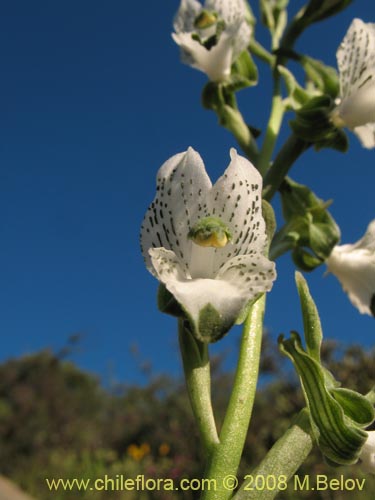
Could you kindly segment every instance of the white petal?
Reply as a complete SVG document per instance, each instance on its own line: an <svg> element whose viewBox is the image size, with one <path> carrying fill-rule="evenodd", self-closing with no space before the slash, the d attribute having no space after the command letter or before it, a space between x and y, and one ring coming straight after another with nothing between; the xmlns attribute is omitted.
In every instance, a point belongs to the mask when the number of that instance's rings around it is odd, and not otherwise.
<svg viewBox="0 0 375 500"><path fill-rule="evenodd" d="M369 473L375 474L375 431L368 431L368 438L361 450L360 458L362 461L362 467Z"/></svg>
<svg viewBox="0 0 375 500"><path fill-rule="evenodd" d="M152 271L150 257L148 252L149 248L163 247L174 252L186 271L190 258L192 242L187 238L191 225L192 214L198 214L204 210L205 200L212 185L206 172L200 155L190 147L187 152L178 154L167 160L160 169L157 176L157 192L154 200L146 213L141 230L141 248L147 267Z"/></svg>
<svg viewBox="0 0 375 500"><path fill-rule="evenodd" d="M272 282L275 278L274 264L262 256L244 256L233 259L225 267L216 279L188 279L183 272L174 253L161 248L150 249L151 260L157 275L180 304L191 319L195 328L199 330L199 317L201 310L210 304L219 314L224 325L229 329L234 323L242 310L250 300L255 299L259 294L271 289Z"/></svg>
<svg viewBox="0 0 375 500"><path fill-rule="evenodd" d="M246 18L247 12L246 6L244 0L206 0L205 7L208 10L215 11L219 14L219 18L223 19L227 25L233 24L237 22L238 20L242 20Z"/></svg>
<svg viewBox="0 0 375 500"><path fill-rule="evenodd" d="M175 17L173 24L176 33L185 32L189 32L194 31L194 24L195 20L202 8L202 4L196 0L182 0L179 8Z"/></svg>
<svg viewBox="0 0 375 500"><path fill-rule="evenodd" d="M150 248L148 252L149 253L153 269L153 273L158 279L160 281L165 284L170 281L177 280L184 280L186 277L183 269L178 258L174 252L161 247L162 248Z"/></svg>
<svg viewBox="0 0 375 500"><path fill-rule="evenodd" d="M375 220L374 220L369 223L369 224L364 235L359 241L352 245L348 245L348 246L352 246L353 249L360 249L362 248L374 253L375 253Z"/></svg>
<svg viewBox="0 0 375 500"><path fill-rule="evenodd" d="M341 101L335 112L339 115L343 125L351 129L370 123L375 123L375 70L374 72L374 78L357 90L349 95Z"/></svg>
<svg viewBox="0 0 375 500"><path fill-rule="evenodd" d="M348 294L349 298L354 306L362 313L373 315L375 290L375 220L369 226L363 238L353 245L349 244L335 247L326 262L329 271L333 273L339 280L343 288Z"/></svg>
<svg viewBox="0 0 375 500"><path fill-rule="evenodd" d="M233 38L225 30L221 35L218 43L209 50L192 38L191 33L172 33L173 40L181 47L183 61L200 70L206 74L211 81L224 81L230 74L233 55Z"/></svg>
<svg viewBox="0 0 375 500"><path fill-rule="evenodd" d="M258 253L238 256L226 262L220 270L217 278L222 279L232 284L240 289L246 298L245 303L255 298L260 294L271 290L273 282L276 278L275 263L271 261L264 256Z"/></svg>
<svg viewBox="0 0 375 500"><path fill-rule="evenodd" d="M215 273L219 270L220 266L234 256L251 252L263 252L266 242L265 222L262 216L261 204L262 178L257 169L246 159L231 149L231 162L221 178L215 183L209 195L208 206L208 215L219 217L229 228L232 235L232 242L223 248L215 250Z"/></svg>
<svg viewBox="0 0 375 500"><path fill-rule="evenodd" d="M356 134L360 141L363 147L368 148L366 149L371 149L375 148L375 123L368 123L365 125L354 128L354 133Z"/></svg>
<svg viewBox="0 0 375 500"><path fill-rule="evenodd" d="M337 58L340 75L341 96L344 98L361 88L369 78L374 78L375 58L375 23L365 23L359 19L354 19L351 24L337 52Z"/></svg>

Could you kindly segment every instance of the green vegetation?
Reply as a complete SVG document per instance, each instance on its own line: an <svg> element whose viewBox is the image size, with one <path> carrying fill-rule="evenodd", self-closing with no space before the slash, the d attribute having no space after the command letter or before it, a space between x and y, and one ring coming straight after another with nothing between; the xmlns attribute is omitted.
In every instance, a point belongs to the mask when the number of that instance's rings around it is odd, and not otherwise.
<svg viewBox="0 0 375 500"><path fill-rule="evenodd" d="M121 476L134 479L141 473L147 478L170 478L178 481L182 478L200 478L203 472L200 467L203 459L200 455L197 433L183 382L166 377L151 377L147 386L116 387L112 390L104 389L95 377L80 370L61 355L45 351L7 362L0 366L0 470L39 500L77 498L99 500L117 499L142 500L196 499L198 492L136 491L66 491L49 491L44 478L92 479ZM239 477L249 473L288 426L292 416L303 406L303 397L290 367L266 339L261 368L263 379L256 400L251 428L246 444ZM325 363L345 386L366 393L375 384L375 352L366 352L357 346L341 350L333 343L326 343L322 353ZM308 473L314 482L317 474L326 474L330 480L343 474L348 478L367 478L362 492L323 491L295 492L292 487L279 495L278 499L371 499L375 488L375 477L364 476L359 466L334 468L324 463L318 449L314 451L299 472L301 477ZM223 371L219 359L214 361L213 396L219 420L224 412L233 375Z"/></svg>

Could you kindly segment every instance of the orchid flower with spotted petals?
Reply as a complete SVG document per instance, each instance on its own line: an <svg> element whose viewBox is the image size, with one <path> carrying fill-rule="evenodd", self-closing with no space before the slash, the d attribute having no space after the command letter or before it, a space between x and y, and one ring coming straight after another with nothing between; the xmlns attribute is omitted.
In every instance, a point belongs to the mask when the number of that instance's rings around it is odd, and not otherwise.
<svg viewBox="0 0 375 500"><path fill-rule="evenodd" d="M245 0L206 0L204 7L198 0L182 0L174 22L175 33L172 34L174 41L180 46L182 61L187 64L206 73L211 81L220 82L229 77L233 63L249 44L252 30L247 20L248 12Z"/></svg>
<svg viewBox="0 0 375 500"><path fill-rule="evenodd" d="M141 247L148 270L164 285L180 305L189 320L192 330L196 337L205 342L218 339L230 329L246 305L271 288L276 275L275 265L264 256L266 241L265 223L262 216L261 203L262 179L259 173L250 162L231 149L231 162L223 175L213 186L206 172L203 161L197 152L190 148L185 152L178 154L169 159L160 169L157 176L157 193L145 216L141 231Z"/></svg>
<svg viewBox="0 0 375 500"><path fill-rule="evenodd" d="M353 130L360 140L363 146L370 149L375 147L375 23L365 23L359 19L354 19L351 24L347 33L337 52L337 58L340 75L340 97L338 105L333 112L332 119L336 126L344 126Z"/></svg>
<svg viewBox="0 0 375 500"><path fill-rule="evenodd" d="M360 458L362 462L362 467L366 472L370 473L375 474L375 431L368 431L368 437L361 451Z"/></svg>
<svg viewBox="0 0 375 500"><path fill-rule="evenodd" d="M352 303L356 307L363 313L375 316L375 219L369 225L365 234L359 241L354 244L348 244L334 247L334 248L327 261L328 271L333 273L338 278Z"/></svg>

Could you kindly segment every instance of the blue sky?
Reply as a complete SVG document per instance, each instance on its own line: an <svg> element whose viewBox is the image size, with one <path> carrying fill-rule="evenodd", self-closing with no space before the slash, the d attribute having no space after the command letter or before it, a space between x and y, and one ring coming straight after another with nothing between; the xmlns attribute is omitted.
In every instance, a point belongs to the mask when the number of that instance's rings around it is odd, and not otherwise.
<svg viewBox="0 0 375 500"><path fill-rule="evenodd" d="M3 3L0 18L1 74L0 85L0 325L2 340L0 361L48 347L58 350L72 333L82 333L80 348L72 357L81 367L98 374L105 381L142 382L138 362L131 353L131 346L138 345L140 359L151 361L154 372L180 373L175 320L158 312L155 299L157 283L145 269L139 249L138 236L142 218L155 193L155 175L161 164L172 155L193 146L203 157L209 173L215 180L229 163L229 148L236 145L229 133L218 127L215 116L200 107L200 92L206 81L205 75L180 63L178 50L170 37L172 20L179 3L174 0L139 2L85 0L60 2L15 0ZM350 133L350 151L345 155L327 150L317 153L310 151L292 168L295 180L308 184L322 199L335 199L331 211L341 228L343 242L356 242L374 216L374 151L362 150L355 136ZM324 269L320 268L307 277L319 308L326 336L373 347L375 326L373 318L362 316L351 305L334 276L323 277ZM314 27L300 39L298 49L335 66L335 52L354 16L369 22L375 20L375 5L365 0L356 0L345 12ZM279 333L302 328L290 256L278 260L278 279L268 300L266 324L275 340ZM264 126L269 107L270 87L268 70L260 64L260 79L258 87L240 92L239 101L246 118L260 127ZM214 350L228 350L230 362L234 360L239 332L234 330ZM258 25L259 39L267 44L266 31Z"/></svg>

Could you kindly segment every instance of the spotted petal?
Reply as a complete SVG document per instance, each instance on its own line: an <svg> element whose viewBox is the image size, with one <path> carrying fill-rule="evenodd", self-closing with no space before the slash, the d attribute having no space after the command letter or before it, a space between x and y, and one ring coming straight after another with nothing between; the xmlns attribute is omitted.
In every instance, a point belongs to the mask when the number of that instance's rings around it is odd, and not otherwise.
<svg viewBox="0 0 375 500"><path fill-rule="evenodd" d="M176 32L176 33L185 32L190 32L194 31L194 23L196 18L202 9L202 5L199 1L195 0L181 0L180 6L174 19L173 26Z"/></svg>
<svg viewBox="0 0 375 500"><path fill-rule="evenodd" d="M161 247L174 251L183 267L187 272L192 243L188 238L188 233L191 227L192 214L199 212L199 207L203 207L205 198L212 184L205 170L203 162L199 154L190 147L187 152L177 154L165 162L158 172L157 181L157 193L146 213L141 229L141 248L148 270L154 272L148 251L150 248Z"/></svg>
<svg viewBox="0 0 375 500"><path fill-rule="evenodd" d="M362 313L374 315L375 311L375 219L369 226L363 238L354 244L349 244L335 247L326 262L328 267L328 271L333 273L339 280L343 288L348 294L350 300L355 307Z"/></svg>
<svg viewBox="0 0 375 500"><path fill-rule="evenodd" d="M374 78L373 73L375 66L375 23L365 23L360 19L356 18L352 22L337 52L337 58L340 75L341 98L345 98L365 85Z"/></svg>
<svg viewBox="0 0 375 500"><path fill-rule="evenodd" d="M155 248L150 250L151 259L158 278L167 288L179 303L189 319L192 328L196 337L205 342L215 341L222 337L232 326L248 302L255 299L262 293L271 289L272 283L276 276L274 264L261 255L257 254L237 257L228 262L222 269L215 279L189 279L184 273L174 253L161 248Z"/></svg>
<svg viewBox="0 0 375 500"><path fill-rule="evenodd" d="M211 190L207 204L208 215L218 216L227 224L232 234L232 243L223 249L216 249L214 269L216 273L222 265L232 257L252 251L262 253L266 243L265 223L262 216L261 207L262 177L253 165L246 159L238 155L234 148L230 152L231 162L221 178L215 184Z"/></svg>
<svg viewBox="0 0 375 500"><path fill-rule="evenodd" d="M359 19L354 19L337 52L337 58L340 75L340 98L337 108L333 111L332 120L338 126L345 126L353 130L359 138L364 147L371 148L375 146L374 134L375 118L375 23L365 23Z"/></svg>

